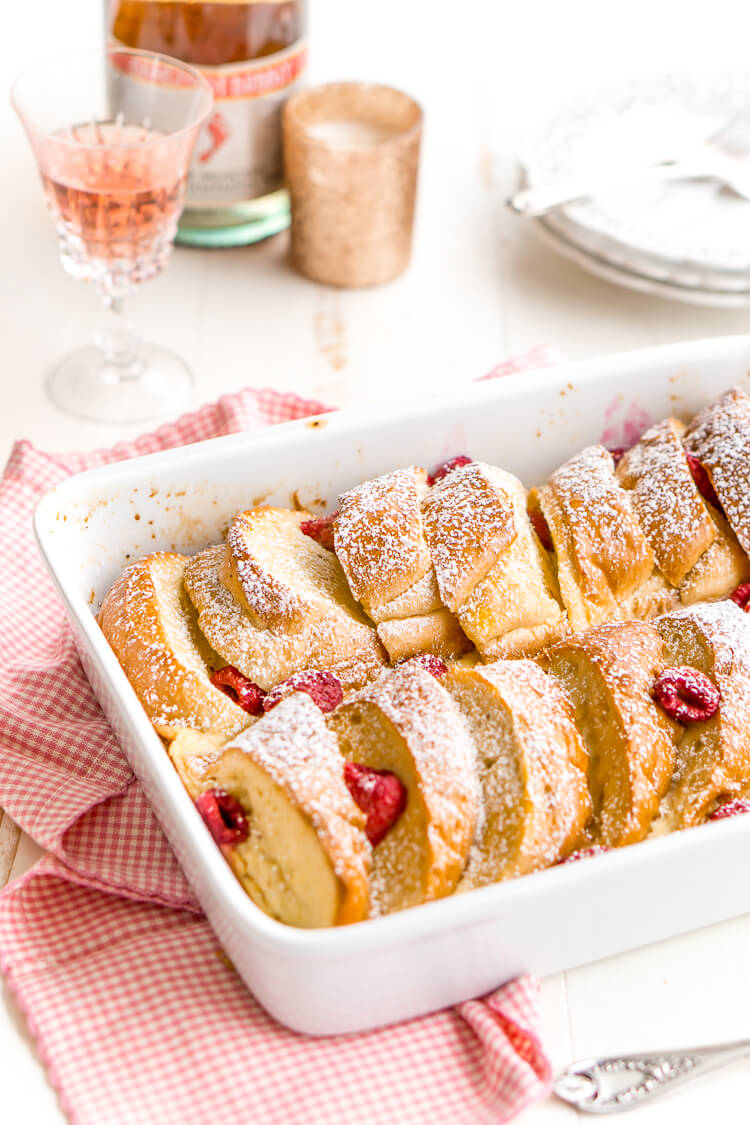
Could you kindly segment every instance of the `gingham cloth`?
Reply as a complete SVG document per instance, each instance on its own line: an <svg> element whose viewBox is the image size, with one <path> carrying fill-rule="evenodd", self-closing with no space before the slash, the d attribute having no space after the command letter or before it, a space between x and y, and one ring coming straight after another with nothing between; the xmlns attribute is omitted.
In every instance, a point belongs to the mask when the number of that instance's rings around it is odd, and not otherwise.
<svg viewBox="0 0 750 1125"><path fill-rule="evenodd" d="M0 485L0 642L0 805L50 854L0 895L0 966L24 1014L63 1107L74 1125L202 1125L215 1119L285 1125L487 1125L508 1120L546 1092L551 1072L539 1039L536 982L522 977L486 998L390 1028L358 1035L313 1039L290 1032L273 1021L252 998L219 947L93 695L78 660L67 621L33 542L31 516L39 495L67 475L100 464L319 412L322 404L274 391L244 389L137 440L90 454L43 454L23 440L14 447ZM492 377L552 362L552 354L541 349L490 371Z"/></svg>

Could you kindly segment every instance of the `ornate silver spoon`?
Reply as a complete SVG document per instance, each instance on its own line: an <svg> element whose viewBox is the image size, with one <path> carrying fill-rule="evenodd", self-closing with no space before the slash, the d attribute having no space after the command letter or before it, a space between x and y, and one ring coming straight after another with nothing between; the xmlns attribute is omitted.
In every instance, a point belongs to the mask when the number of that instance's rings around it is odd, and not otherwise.
<svg viewBox="0 0 750 1125"><path fill-rule="evenodd" d="M583 1112L602 1114L619 1112L639 1106L658 1094L666 1092L688 1080L750 1054L750 1040L741 1040L725 1044L660 1053L652 1053L581 1060L570 1065L558 1076L553 1085L554 1093L561 1099Z"/></svg>

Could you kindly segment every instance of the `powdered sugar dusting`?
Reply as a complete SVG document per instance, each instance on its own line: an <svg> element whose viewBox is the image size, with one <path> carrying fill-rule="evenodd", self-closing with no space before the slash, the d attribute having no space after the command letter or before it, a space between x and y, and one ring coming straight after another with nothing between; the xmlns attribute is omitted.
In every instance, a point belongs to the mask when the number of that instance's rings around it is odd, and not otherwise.
<svg viewBox="0 0 750 1125"><path fill-rule="evenodd" d="M548 486L560 506L571 552L584 592L594 600L602 597L602 586L613 595L624 596L650 575L653 567L653 554L633 511L628 493L620 487L614 475L611 454L601 446L590 446L571 458L552 475ZM555 528L545 507L542 491L542 505L554 536Z"/></svg>
<svg viewBox="0 0 750 1125"><path fill-rule="evenodd" d="M381 715L394 732L410 765L400 780L411 789L405 812L395 829L375 851L371 885L371 897L374 913L392 909L450 892L458 879L470 845L479 811L479 793L473 746L454 704L435 678L416 663L406 663L385 674L342 706L334 724L343 739L352 738L354 761L361 730L375 732L369 708ZM394 838L398 846L394 853Z"/></svg>
<svg viewBox="0 0 750 1125"><path fill-rule="evenodd" d="M255 624L281 632L297 632L324 614L334 602L355 609L343 572L335 556L300 530L309 513L267 507L249 510L236 516L229 530L227 544L227 568L222 578L253 619Z"/></svg>
<svg viewBox="0 0 750 1125"><path fill-rule="evenodd" d="M345 880L352 867L360 868L369 862L370 849L364 834L365 818L354 802L344 782L343 763L335 736L328 729L321 711L305 693L295 693L284 700L250 729L227 744L225 752L238 749L249 756L291 799L294 804L308 817L330 856L336 875Z"/></svg>
<svg viewBox="0 0 750 1125"><path fill-rule="evenodd" d="M365 820L354 804L343 779L343 763L335 737L327 728L323 714L306 693L298 692L287 697L248 730L231 740L224 749L237 748L250 755L279 786L292 794L296 803L307 810L317 831L327 830L330 818L341 818L362 829Z"/></svg>
<svg viewBox="0 0 750 1125"><path fill-rule="evenodd" d="M677 585L716 538L716 526L694 482L680 439L683 427L675 419L668 419L649 429L634 447L624 454L617 467L616 474L623 487L630 490L634 507L663 574L673 585Z"/></svg>
<svg viewBox="0 0 750 1125"><path fill-rule="evenodd" d="M674 611L656 622L679 622L683 620L695 622L710 643L717 665L731 668L741 665L750 671L750 615L738 607L730 598L718 601L701 603Z"/></svg>
<svg viewBox="0 0 750 1125"><path fill-rule="evenodd" d="M401 595L423 576L430 567L430 556L423 536L421 512L421 504L425 475L423 470L413 466L398 470L366 482L341 496L339 502L339 514L335 527L335 551L345 571L353 596L363 602L378 605Z"/></svg>
<svg viewBox="0 0 750 1125"><path fill-rule="evenodd" d="M512 503L515 538L501 554L482 581L477 584L457 613L462 627L486 658L531 655L563 633L566 628L566 621L558 599L559 593L549 559L533 530L527 511L527 494L521 483L509 474L494 469L493 474L500 477Z"/></svg>
<svg viewBox="0 0 750 1125"><path fill-rule="evenodd" d="M709 677L721 694L719 708L708 721L691 723L685 727L679 743L676 769L661 809L669 828L683 828L702 822L721 801L747 793L750 777L750 744L747 739L750 728L750 618L730 600L699 604L658 619L656 623L664 643L666 665L686 665L694 667Z"/></svg>
<svg viewBox="0 0 750 1125"><path fill-rule="evenodd" d="M374 630L335 607L303 631L292 634L277 634L255 625L219 578L224 556L224 545L207 548L191 559L185 569L185 586L198 614L199 626L216 651L243 674L267 690L293 673L308 668L332 671L346 687L366 683L382 665L384 657Z"/></svg>
<svg viewBox="0 0 750 1125"><path fill-rule="evenodd" d="M654 626L642 622L606 623L560 642L548 652L548 666L567 692L576 709L576 721L588 745L591 764L589 774L594 805L593 839L616 847L645 837L672 772L678 730L651 698L653 683L663 664L662 644Z"/></svg>
<svg viewBox="0 0 750 1125"><path fill-rule="evenodd" d="M498 557L516 537L516 531L512 499L493 474L493 468L478 461L455 469L431 487L424 501L425 534L432 558L442 599L445 605L455 613L474 587L488 572Z"/></svg>
<svg viewBox="0 0 750 1125"><path fill-rule="evenodd" d="M183 575L187 559L177 554L160 552L136 561L120 575L104 599L100 613L100 626L127 674L151 721L160 733L174 732L175 728L188 727L203 731L213 730L228 736L243 728L250 720L246 713L210 682L209 660L215 656L198 630L194 611L183 590Z"/></svg>
<svg viewBox="0 0 750 1125"><path fill-rule="evenodd" d="M744 551L750 555L750 398L737 387L727 391L698 414L689 426L684 439L686 449L697 458L708 472L722 507Z"/></svg>
<svg viewBox="0 0 750 1125"><path fill-rule="evenodd" d="M477 747L485 813L484 826L470 854L462 882L463 889L513 877L550 865L576 844L591 811L586 782L586 753L573 721L571 706L556 683L531 661L520 660L449 672L445 682L462 710Z"/></svg>
<svg viewBox="0 0 750 1125"><path fill-rule="evenodd" d="M276 514L272 508L260 512L260 520L253 511L240 513L232 522L227 537L227 559L234 572L246 608L261 627L284 626L295 631L313 615L322 612L321 599L303 599L289 584L279 580L268 565L258 555L262 543L265 554L271 553L272 561L271 565L275 571L288 555L288 547L284 541L288 536L288 528L272 517ZM297 527L306 514L290 512L283 515Z"/></svg>

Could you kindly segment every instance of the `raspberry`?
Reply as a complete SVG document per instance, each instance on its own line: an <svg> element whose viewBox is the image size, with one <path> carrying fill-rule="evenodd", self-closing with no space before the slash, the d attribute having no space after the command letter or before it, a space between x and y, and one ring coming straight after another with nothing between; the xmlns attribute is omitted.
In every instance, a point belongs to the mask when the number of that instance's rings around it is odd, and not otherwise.
<svg viewBox="0 0 750 1125"><path fill-rule="evenodd" d="M750 610L750 583L743 583L736 588L734 592L730 595L730 599L746 612Z"/></svg>
<svg viewBox="0 0 750 1125"><path fill-rule="evenodd" d="M750 812L750 800L743 798L736 798L718 807L707 817L711 821L723 819Z"/></svg>
<svg viewBox="0 0 750 1125"><path fill-rule="evenodd" d="M577 850L566 857L558 861L557 865L562 865L575 862L589 857L603 854L612 850L610 847L602 845L593 845L586 848Z"/></svg>
<svg viewBox="0 0 750 1125"><path fill-rule="evenodd" d="M429 653L421 653L410 657L404 658L396 662L396 666L403 665L408 663L415 664L419 666L436 678L439 678L447 672L447 666L441 658Z"/></svg>
<svg viewBox="0 0 750 1125"><path fill-rule="evenodd" d="M218 845L231 846L244 842L249 836L249 826L247 817L239 801L222 789L214 789L201 794L195 801L196 807Z"/></svg>
<svg viewBox="0 0 750 1125"><path fill-rule="evenodd" d="M653 697L670 717L683 724L708 720L715 714L719 707L721 697L718 689L708 677L693 667L682 666L664 670L656 680L653 687Z"/></svg>
<svg viewBox="0 0 750 1125"><path fill-rule="evenodd" d="M344 766L344 780L355 803L366 815L366 834L370 843L374 847L380 842L397 821L404 810L407 794L406 788L392 772L385 770L376 770L354 762L347 761Z"/></svg>
<svg viewBox="0 0 750 1125"><path fill-rule="evenodd" d="M621 446L610 448L609 451L613 459L615 467L627 451L631 447Z"/></svg>
<svg viewBox="0 0 750 1125"><path fill-rule="evenodd" d="M335 521L338 516L338 510L327 516L301 521L300 531L317 542L327 550L334 551L334 531Z"/></svg>
<svg viewBox="0 0 750 1125"><path fill-rule="evenodd" d="M331 672L310 670L296 673L272 689L263 700L263 711L269 711L285 698L295 692L306 692L322 712L331 712L342 702L343 692L340 681Z"/></svg>
<svg viewBox="0 0 750 1125"><path fill-rule="evenodd" d="M707 471L698 459L690 453L685 454L694 481L703 498L721 510L721 506Z"/></svg>
<svg viewBox="0 0 750 1125"><path fill-rule="evenodd" d="M464 455L458 455L436 467L433 473L429 474L427 478L428 485L432 485L445 478L451 472L455 469L463 466L472 463L473 459Z"/></svg>
<svg viewBox="0 0 750 1125"><path fill-rule="evenodd" d="M235 667L228 665L212 673L210 679L212 684L218 688L231 699L247 712L253 715L260 715L263 711L263 703L266 693L261 687L241 674Z"/></svg>
<svg viewBox="0 0 750 1125"><path fill-rule="evenodd" d="M548 551L553 550L553 545L550 530L546 520L541 510L534 508L528 511L530 521L543 547Z"/></svg>

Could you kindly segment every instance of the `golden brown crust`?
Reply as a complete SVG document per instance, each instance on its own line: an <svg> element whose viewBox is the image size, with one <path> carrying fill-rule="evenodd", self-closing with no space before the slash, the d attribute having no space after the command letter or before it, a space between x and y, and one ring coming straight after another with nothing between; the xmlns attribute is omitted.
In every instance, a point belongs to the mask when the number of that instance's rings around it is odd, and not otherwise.
<svg viewBox="0 0 750 1125"><path fill-rule="evenodd" d="M473 462L452 471L429 490L423 503L424 533L434 565L442 602L455 614L479 581L485 577L498 558L516 538L513 501L507 490L503 488L499 474L481 462Z"/></svg>
<svg viewBox="0 0 750 1125"><path fill-rule="evenodd" d="M688 724L681 732L677 749L677 763L672 782L663 802L662 811L664 823L670 830L700 824L718 803L747 793L750 781L750 617L730 600L693 606L661 618L655 623L664 646L664 666L692 666L707 676L719 690L721 697L718 712L709 720Z"/></svg>
<svg viewBox="0 0 750 1125"><path fill-rule="evenodd" d="M531 655L566 632L569 625L559 599L559 592L548 556L531 525L527 511L527 494L520 481L499 469L492 469L492 474L502 486L512 505L514 536L506 548L499 553L487 574L473 589L457 612L461 626L486 659Z"/></svg>
<svg viewBox="0 0 750 1125"><path fill-rule="evenodd" d="M374 629L333 602L327 613L301 632L284 634L257 627L220 578L225 559L225 546L221 545L207 548L190 559L185 569L185 587L197 611L199 628L222 658L264 689L268 689L297 671L307 668L330 670L347 686L360 686L374 676L385 661L384 653Z"/></svg>
<svg viewBox="0 0 750 1125"><path fill-rule="evenodd" d="M569 460L552 475L547 485L539 490L539 504L549 527L557 557L559 586L573 630L577 631L620 615L619 602L630 594L652 574L655 558L635 515L628 492L620 487L614 474L611 454L601 446L590 446Z"/></svg>
<svg viewBox="0 0 750 1125"><path fill-rule="evenodd" d="M652 574L631 593L620 600L618 607L619 618L625 621L634 620L649 621L658 615L680 607L680 592L664 578L656 567Z"/></svg>
<svg viewBox="0 0 750 1125"><path fill-rule="evenodd" d="M399 597L422 578L431 567L430 555L422 532L421 502L425 487L425 471L413 466L392 472L367 482L343 494L339 499L339 511L334 530L335 551L346 575L353 596L362 603L366 611Z"/></svg>
<svg viewBox="0 0 750 1125"><path fill-rule="evenodd" d="M329 717L344 757L376 769L388 769L407 787L406 807L400 818L374 850L371 889L374 912L385 913L446 895L455 888L473 837L479 806L479 798L472 743L451 699L431 674L409 663L391 671L353 697Z"/></svg>
<svg viewBox="0 0 750 1125"><path fill-rule="evenodd" d="M673 586L678 585L716 538L716 527L708 508L694 482L681 441L685 426L676 419L668 418L646 431L637 444L624 454L617 466L616 475L623 488L630 490L633 506L662 573Z"/></svg>
<svg viewBox="0 0 750 1125"><path fill-rule="evenodd" d="M343 763L335 737L327 728L323 714L305 693L297 693L283 700L247 732L230 741L204 775L204 788L220 787L235 797L245 809L250 827L249 840L229 850L228 859L241 881L262 908L287 923L308 927L348 924L364 919L368 912L368 878L371 850L364 833L364 816L355 804L344 782Z"/></svg>
<svg viewBox="0 0 750 1125"><path fill-rule="evenodd" d="M572 635L554 646L545 654L544 666L555 676L574 704L576 723L587 744L589 755L589 785L593 800L592 838L598 843L617 847L645 838L671 778L675 759L675 744L679 729L651 699L652 686L664 663L661 639L654 626L643 622L606 623L583 633Z"/></svg>
<svg viewBox="0 0 750 1125"><path fill-rule="evenodd" d="M339 516L336 522L335 543L354 588L362 591L363 607L377 626L378 635L392 663L424 651L443 656L459 655L471 647L457 620L443 605L423 531L420 504L425 488L423 471L412 467L378 479L342 497ZM394 505L400 505L399 520L394 520Z"/></svg>
<svg viewBox="0 0 750 1125"><path fill-rule="evenodd" d="M117 579L105 597L99 615L99 624L157 732L169 740L183 728L214 732L220 737L227 738L243 729L253 720L247 713L210 682L212 656L217 667L222 664L199 634L193 610L183 588L183 579L187 558L174 553L160 552L141 559L129 566Z"/></svg>
<svg viewBox="0 0 750 1125"><path fill-rule="evenodd" d="M378 636L388 653L389 659L393 663L417 654L429 653L445 659L455 658L471 650L473 646L464 633L457 619L444 607L436 611L418 616L395 619L381 622L377 628Z"/></svg>
<svg viewBox="0 0 750 1125"><path fill-rule="evenodd" d="M221 578L257 627L285 633L298 633L324 615L333 596L349 597L345 581L335 556L300 531L301 522L312 517L309 513L266 507L260 507L239 513L231 523L227 537L226 560Z"/></svg>
<svg viewBox="0 0 750 1125"><path fill-rule="evenodd" d="M391 620L431 614L443 608L434 571L432 567L412 586L396 598L378 605L369 607L368 614L376 623Z"/></svg>
<svg viewBox="0 0 750 1125"><path fill-rule="evenodd" d="M715 539L682 581L678 589L680 603L685 606L725 597L732 592L741 584L750 580L750 560L741 548L724 516L711 505L710 513L716 532Z"/></svg>
<svg viewBox="0 0 750 1125"><path fill-rule="evenodd" d="M709 476L724 512L743 550L750 556L750 398L737 387L727 391L697 414L688 427L684 437L685 448L700 461Z"/></svg>
<svg viewBox="0 0 750 1125"><path fill-rule="evenodd" d="M573 721L572 707L556 683L530 660L517 660L469 668L453 667L443 681L464 715L478 751L478 768L483 791L484 815L480 831L468 861L461 885L464 890L545 868L571 852L580 842L592 808L586 782L587 752Z"/></svg>
<svg viewBox="0 0 750 1125"><path fill-rule="evenodd" d="M175 738L169 742L168 749L169 756L190 796L195 800L206 787L205 776L221 754L224 746L224 740L213 734L186 728L179 731Z"/></svg>
<svg viewBox="0 0 750 1125"><path fill-rule="evenodd" d="M529 522L526 507L526 491L516 477L481 462L474 462L456 469L430 489L424 503L425 531L443 603L457 615L461 628L484 656L517 655L533 652L563 633L567 626L559 601L549 560Z"/></svg>

